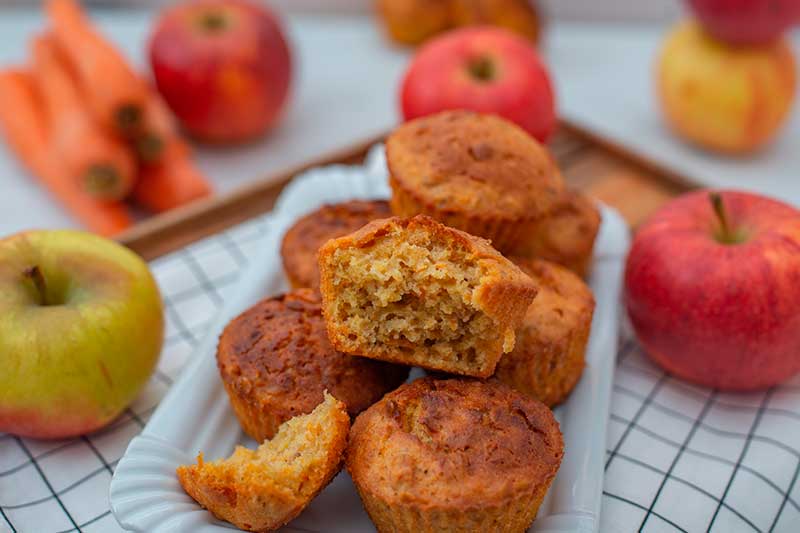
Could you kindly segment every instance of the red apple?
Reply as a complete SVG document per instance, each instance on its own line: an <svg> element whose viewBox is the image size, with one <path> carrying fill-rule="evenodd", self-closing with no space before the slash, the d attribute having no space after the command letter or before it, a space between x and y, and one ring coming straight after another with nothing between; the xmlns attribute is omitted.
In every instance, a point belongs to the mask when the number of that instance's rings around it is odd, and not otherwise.
<svg viewBox="0 0 800 533"><path fill-rule="evenodd" d="M401 88L401 105L404 119L408 120L450 109L467 109L479 112L496 114L514 122L540 141L545 142L556 127L554 93L547 69L529 41L506 30L489 27L471 27L449 32L423 46L415 56L404 77Z"/></svg>
<svg viewBox="0 0 800 533"><path fill-rule="evenodd" d="M158 21L150 40L150 60L158 89L183 125L190 133L201 139L214 142L235 142L250 139L263 133L275 124L280 115L288 94L291 74L290 53L279 22L275 15L262 6L242 0L194 0L166 10Z"/></svg>
<svg viewBox="0 0 800 533"><path fill-rule="evenodd" d="M642 226L636 236L627 261L625 302L631 321L640 341L651 358L673 374L699 384L727 390L749 390L772 386L800 371L800 211L776 200L745 192L725 191L718 193L702 191L688 194L667 204Z"/></svg>
<svg viewBox="0 0 800 533"><path fill-rule="evenodd" d="M777 38L792 25L800 22L800 2L796 0L688 0L697 17L710 33L720 39L731 43L748 44L766 43Z"/></svg>

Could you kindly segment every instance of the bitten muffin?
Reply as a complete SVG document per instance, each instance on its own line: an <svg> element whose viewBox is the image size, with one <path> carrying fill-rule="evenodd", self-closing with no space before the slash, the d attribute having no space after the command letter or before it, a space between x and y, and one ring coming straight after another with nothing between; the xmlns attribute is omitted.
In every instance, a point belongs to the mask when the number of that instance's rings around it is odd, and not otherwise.
<svg viewBox="0 0 800 533"><path fill-rule="evenodd" d="M402 386L358 416L351 430L346 456L346 465L366 509L379 532L409 533L478 532L523 532L531 523L560 465L563 455L563 440L557 421L546 406L500 383L461 379L441 380L424 378Z"/></svg>
<svg viewBox="0 0 800 533"><path fill-rule="evenodd" d="M520 256L545 259L562 265L584 278L589 274L594 244L601 222L601 216L594 202L587 196L576 190L568 190L558 208L540 224L530 236L522 241L515 254Z"/></svg>
<svg viewBox="0 0 800 533"><path fill-rule="evenodd" d="M319 287L319 276L317 254L319 247L330 239L346 235L360 228L370 221L391 216L388 202L380 200L369 201L356 200L338 204L326 205L298 220L285 234L281 246L281 254L286 275L293 288L307 287L315 289Z"/></svg>
<svg viewBox="0 0 800 533"><path fill-rule="evenodd" d="M520 246L525 237L534 233L538 224L557 208L565 189L562 177L549 152L533 138L515 124L495 116L462 111L446 111L404 123L391 134L386 143L386 155L392 191L391 206L393 213L400 216L426 214L447 225L490 240L497 250L506 253Z"/></svg>
<svg viewBox="0 0 800 533"><path fill-rule="evenodd" d="M515 258L515 263L534 280L538 288L537 296L528 309L522 325L517 331L515 347L512 352L503 356L497 366L495 378L549 406L554 406L565 400L580 378L584 367L586 348L590 332L595 303L591 290L579 277L565 268L547 261Z"/></svg>
<svg viewBox="0 0 800 533"><path fill-rule="evenodd" d="M255 450L238 446L230 458L206 463L200 453L197 465L184 465L177 468L177 476L185 491L194 499L218 518L229 522L242 529L258 532L272 531L284 525L297 516L340 470L350 424L345 405L326 393L323 401L309 414L293 418L282 425L273 439L266 441Z"/></svg>
<svg viewBox="0 0 800 533"><path fill-rule="evenodd" d="M236 414L245 432L258 442L273 436L281 424L292 417L310 412L323 398L323 391L327 390L346 404L349 413L354 416L398 386L407 378L408 368L337 353L328 340L318 294L308 289L300 289L277 297L264 299L234 319L221 334L217 352L217 361L222 380Z"/></svg>
<svg viewBox="0 0 800 533"><path fill-rule="evenodd" d="M326 242L319 253L323 306L329 338L335 348L346 353L465 375L489 377L502 353L512 351L514 344L514 333L536 293L534 282L517 267L491 247L487 241L443 225L426 216L417 216L409 219L395 218L374 221L353 234Z"/></svg>

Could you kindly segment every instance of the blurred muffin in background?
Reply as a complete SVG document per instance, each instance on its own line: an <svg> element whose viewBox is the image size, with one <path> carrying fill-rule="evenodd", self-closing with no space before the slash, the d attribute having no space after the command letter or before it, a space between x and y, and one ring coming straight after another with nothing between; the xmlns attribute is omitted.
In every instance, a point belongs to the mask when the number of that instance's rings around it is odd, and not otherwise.
<svg viewBox="0 0 800 533"><path fill-rule="evenodd" d="M541 19L533 3L528 0L377 0L378 11L391 39L401 44L416 45L439 33L454 28L473 25L491 25L505 28L521 35L536 43L540 41L541 27Z"/></svg>
<svg viewBox="0 0 800 533"><path fill-rule="evenodd" d="M402 44L415 45L421 43L430 37L451 27L450 4L452 0L377 0L377 8L391 39Z"/></svg>
<svg viewBox="0 0 800 533"><path fill-rule="evenodd" d="M492 25L504 28L519 34L535 43L540 42L541 20L533 2L526 0L451 0L451 14L453 25L457 27L473 25Z"/></svg>

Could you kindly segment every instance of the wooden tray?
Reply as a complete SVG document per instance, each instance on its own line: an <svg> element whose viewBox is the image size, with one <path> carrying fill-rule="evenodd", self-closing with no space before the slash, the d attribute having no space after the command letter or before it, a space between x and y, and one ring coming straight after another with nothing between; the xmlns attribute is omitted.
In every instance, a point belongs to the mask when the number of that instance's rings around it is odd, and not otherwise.
<svg viewBox="0 0 800 533"><path fill-rule="evenodd" d="M693 187L690 181L665 169L644 161L622 147L595 136L567 122L563 122L549 146L568 182L573 186L617 209L634 229L653 211L670 198ZM283 187L295 175L311 167L336 163L353 164L361 162L370 146L382 140L382 136L326 156L285 172L245 186L231 193L202 200L142 222L119 236L117 240L150 260L270 210Z"/></svg>

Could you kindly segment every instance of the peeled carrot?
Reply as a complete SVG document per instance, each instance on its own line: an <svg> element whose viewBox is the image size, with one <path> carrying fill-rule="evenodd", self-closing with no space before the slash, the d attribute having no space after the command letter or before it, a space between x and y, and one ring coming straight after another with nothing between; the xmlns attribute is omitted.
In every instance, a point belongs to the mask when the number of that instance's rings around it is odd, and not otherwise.
<svg viewBox="0 0 800 533"><path fill-rule="evenodd" d="M107 133L99 124L94 121L85 106L64 60L53 38L46 35L36 37L32 42L32 57L37 84L42 96L47 122L50 126L50 144L56 156L60 160L69 179L73 179L91 196L104 200L121 200L132 190L136 176L136 164L132 153L125 143Z"/></svg>
<svg viewBox="0 0 800 533"><path fill-rule="evenodd" d="M209 195L212 191L210 184L197 168L192 160L188 146L180 139L173 137L167 141L163 148L163 152L158 163L149 165L142 165L140 176L133 193L134 200L147 209L156 212L163 212Z"/></svg>
<svg viewBox="0 0 800 533"><path fill-rule="evenodd" d="M147 88L143 80L138 77L115 47L99 34L88 19L77 0L50 0L47 5L47 12L50 18L56 38L75 68L82 88L97 119L107 127L126 135L134 135L141 126L143 111L147 98Z"/></svg>
<svg viewBox="0 0 800 533"><path fill-rule="evenodd" d="M140 138L137 144L137 153L142 164L139 179L133 193L134 200L147 209L156 212L162 212L208 195L212 192L212 187L193 162L188 145L180 138L177 127L166 105L157 94L151 93L146 109L147 123L152 131L158 133L156 138Z"/></svg>
<svg viewBox="0 0 800 533"><path fill-rule="evenodd" d="M70 212L91 230L103 235L110 236L118 233L131 225L130 215L122 204L116 203L98 202L82 191L76 183L66 178L60 163L47 148L48 142L48 129L45 117L41 112L41 102L33 77L29 72L21 70L2 70L0 74L0 127L8 143L19 159L50 191Z"/></svg>
<svg viewBox="0 0 800 533"><path fill-rule="evenodd" d="M138 158L145 163L153 164L159 161L170 138L179 137L178 128L172 115L161 98L153 90L144 108L142 129L136 137L134 144Z"/></svg>

